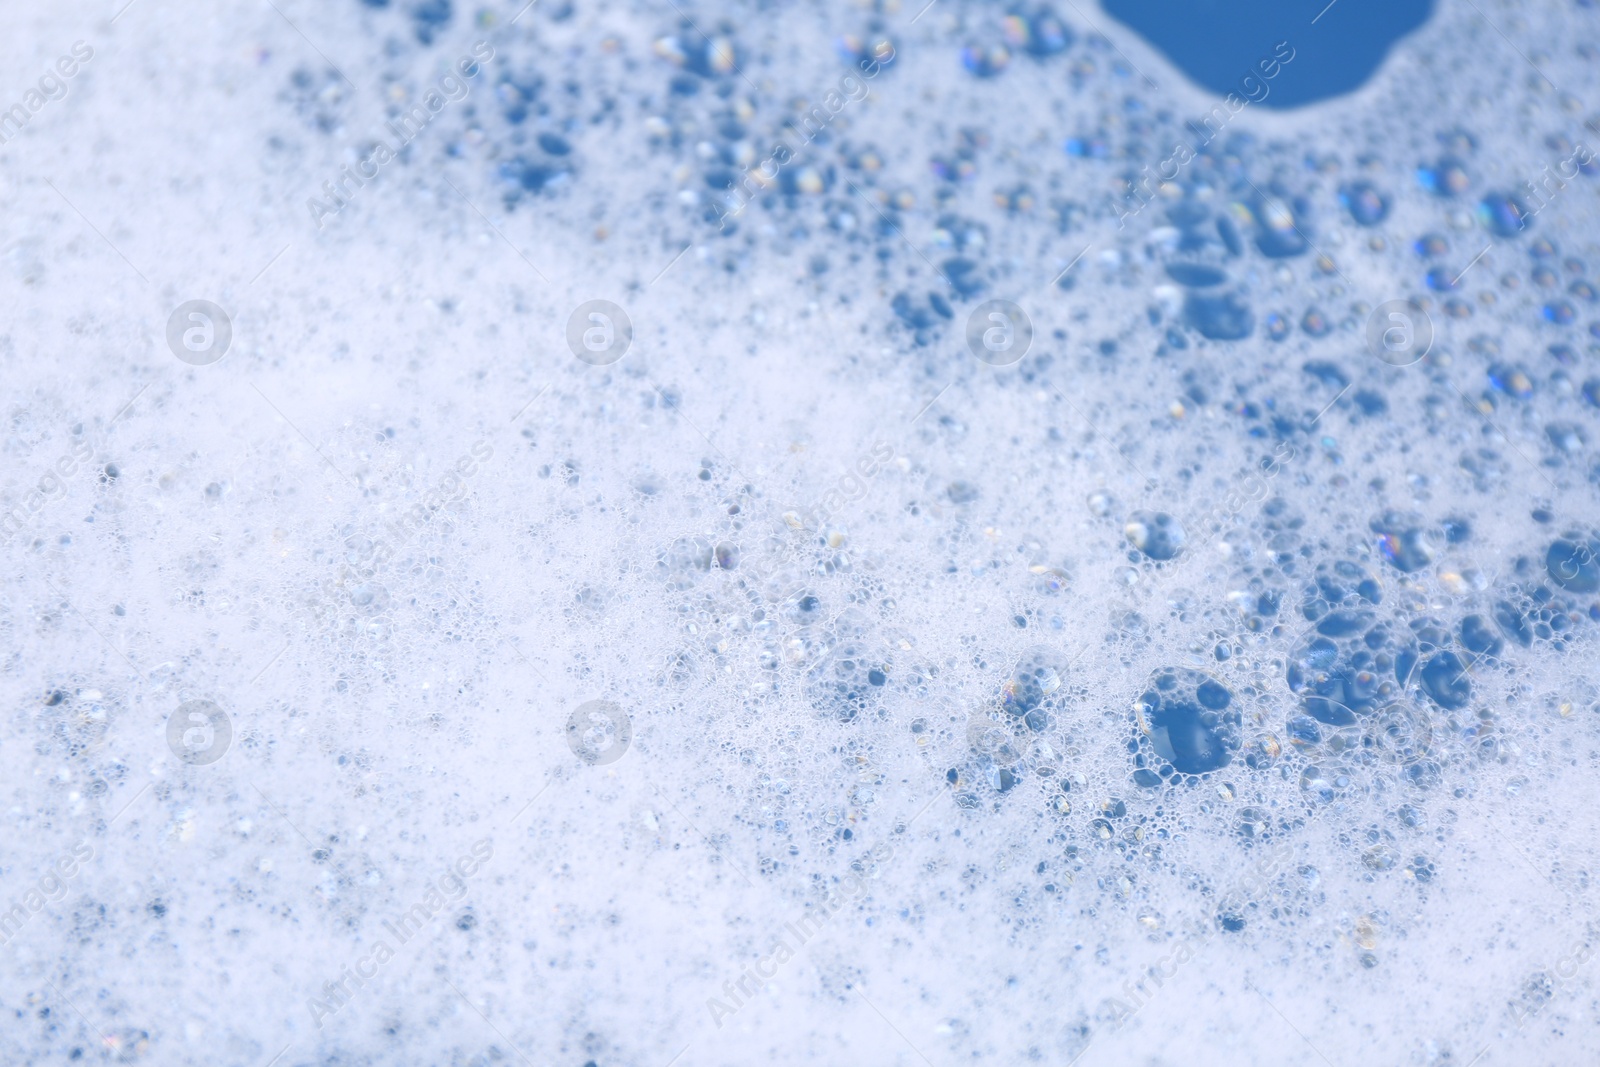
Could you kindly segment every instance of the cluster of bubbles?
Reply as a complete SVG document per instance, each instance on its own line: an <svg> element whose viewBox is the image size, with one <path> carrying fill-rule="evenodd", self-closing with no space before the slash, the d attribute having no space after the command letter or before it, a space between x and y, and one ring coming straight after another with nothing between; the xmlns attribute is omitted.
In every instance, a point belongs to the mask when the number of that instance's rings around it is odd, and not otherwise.
<svg viewBox="0 0 1600 1067"><path fill-rule="evenodd" d="M1477 135L1451 127L1402 154L1267 144L1238 124L1216 132L1150 101L1100 36L1043 6L965 23L947 48L948 70L1001 115L1005 90L1044 70L1062 97L1090 102L1024 167L996 124L965 116L889 149L867 117L898 85L913 38L898 22L866 17L835 41L837 66L810 85L777 85L753 23L666 20L650 29L632 92L609 102L550 58L508 45L488 100L474 99L460 121L493 146L491 176L507 209L557 212L584 167L583 126L598 115L648 150L661 219L689 226L733 274L758 256L795 256L820 296L861 293L874 337L890 343L886 375L941 365L980 309L1003 302L1002 279L1035 237L1065 261L1092 239L1102 244L1075 269L1040 271L1050 298L1075 313L1070 333L1040 329L1027 362L975 359L1020 370L996 389L1065 368L1086 391L1170 377L1181 384L1170 420L1206 438L1163 499L1090 497L1087 545L1074 560L1028 551L1026 591L994 585L1019 605L994 649L934 663L894 615L895 582L916 576L914 564L861 550L842 526L786 523L754 486L722 486L715 517L694 533L654 531L653 590L679 623L651 681L670 694L705 688L735 707L800 706L816 733L854 759L886 731L907 728L967 818L1014 827L1038 815L1049 827L1032 841L1052 892L1071 882L1134 906L1139 879L1174 870L1182 825L1206 815L1246 852L1332 810L1349 827L1341 859L1364 879L1405 878L1424 892L1436 876L1428 810L1537 739L1520 715L1535 676L1575 677L1600 625L1600 537L1593 512L1536 508L1534 537L1508 545L1517 458L1469 435L1482 417L1537 429L1534 465L1572 495L1600 484L1590 446L1600 405L1600 326L1592 240L1558 221L1562 210L1591 210L1599 162L1577 161L1549 206L1508 182ZM1382 504L1345 504L1362 486L1342 433L1370 442L1413 401L1419 414L1367 452L1427 450L1466 499L1436 519ZM979 520L999 493L977 475L944 475L932 457L885 493L884 513L939 529L939 548L1005 537ZM1262 503L1227 519L1223 555L1195 514L1211 505L1201 467L1287 441L1305 456ZM768 774L753 822L795 851L808 833L843 842L874 789L853 789L847 812L797 827L799 780ZM565 336L575 358L602 367L626 358L633 326L619 306L575 310ZM315 129L335 130L349 107L329 80L297 74L289 99ZM1541 142L1552 160L1578 160L1579 133L1600 123L1561 104L1564 129ZM1043 627L1091 636L1088 663L1055 644L1008 644ZM1114 574L1121 600L1074 599L1073 570ZM1280 923L1309 908L1323 873L1295 870ZM967 432L960 418L934 414L916 432L927 453ZM597 762L601 736L632 737L573 719L573 753ZM1214 915L1225 932L1245 931L1266 910L1235 900ZM413 22L417 45L437 48L451 9ZM1067 527L1080 513L1042 485L1037 510ZM1428 499L1425 475L1373 489L1374 497ZM1401 281L1396 292L1361 290L1363 258ZM804 150L772 168L772 144L803 128ZM847 74L869 95L816 111ZM1018 440L1062 442L1017 415ZM1130 434L1142 448L1168 431L1154 419ZM1113 685L1092 668L1100 658L1121 668ZM1358 932L1365 967L1380 959Z"/></svg>
<svg viewBox="0 0 1600 1067"><path fill-rule="evenodd" d="M973 43L962 47L960 56L963 68L979 77L993 77L1006 69L1017 54L1039 58L1052 57L1067 50L1075 42L1075 34L1049 6L1041 6L1028 11L1014 11L1000 19L1000 32L996 41L992 35L985 43Z"/></svg>
<svg viewBox="0 0 1600 1067"><path fill-rule="evenodd" d="M1349 327L1371 310L1358 293L1343 293L1348 309L1318 301L1262 309L1250 277L1277 272L1271 263L1310 257L1313 275L1338 280L1347 250L1332 260L1320 250L1337 245L1383 255L1413 247L1421 259L1416 296L1424 313L1463 320L1507 300L1525 301L1514 273L1486 292L1470 268L1477 240L1524 243L1538 230L1542 200L1600 175L1600 159L1585 149L1578 122L1544 140L1553 162L1538 188L1510 189L1482 179L1488 164L1473 133L1446 128L1405 180L1371 152L1346 165L1330 155L1312 159L1300 174L1288 171L1249 133L1201 116L1182 116L1127 95L1120 111L1103 108L1097 128L1067 135L1051 187L1109 191L1082 199L1035 193L1036 183L995 173L994 223L950 210L961 188L979 180L990 135L980 124L957 128L953 146L929 146L926 176L898 172L848 113L819 103L836 93L833 75L786 97L768 76L752 77L761 49L745 42L739 24L682 20L649 43L663 82L629 114L611 85L557 77L514 47L496 67L490 99L465 102L457 153L469 144L483 148L507 208L531 196L561 194L582 167L581 128L598 124L645 141L678 187L675 199L723 242L731 264L750 252L741 230L758 223L763 242L781 248L813 244L808 261L819 275L833 262L832 249L869 239L884 266L916 255L901 245L916 216L928 213L940 259L934 288L893 292L885 310L918 345L930 343L994 283L987 230L1010 219L1041 222L1065 232L1113 216L1158 260L1168 279L1150 310L1159 352L1206 342L1325 337ZM979 80L999 76L1017 56L1069 62L1073 90L1105 95L1130 73L1097 32L1073 30L1069 18L1042 4L966 24L972 39L959 49L959 64ZM1568 256L1560 267L1536 266L1531 275L1543 293L1534 313L1559 328L1585 327L1600 341L1600 320L1585 323L1597 294L1581 258ZM839 71L875 92L892 80L900 47L888 20L876 16L835 40ZM436 49L469 20L443 0L397 11L364 0L396 35L409 18L411 48ZM322 132L334 132L349 116L341 79L301 69L291 79L294 104ZM1411 236L1394 231L1433 211L1440 226ZM1535 258L1555 255L1549 239L1532 247ZM772 156L777 143L792 144L795 157ZM571 17L565 7L546 16L557 23ZM1068 272L1057 284L1070 289L1079 276ZM600 52L624 48L608 36ZM398 86L394 114L408 94Z"/></svg>

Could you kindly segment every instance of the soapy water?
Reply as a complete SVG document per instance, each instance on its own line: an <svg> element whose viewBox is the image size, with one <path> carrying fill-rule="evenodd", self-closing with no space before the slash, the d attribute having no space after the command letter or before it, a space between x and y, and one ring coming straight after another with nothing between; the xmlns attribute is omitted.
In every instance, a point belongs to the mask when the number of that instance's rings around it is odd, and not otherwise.
<svg viewBox="0 0 1600 1067"><path fill-rule="evenodd" d="M1584 5L1437 9L1359 90L1295 112L1274 109L1341 6L1314 5L1251 53L1251 85L1205 96L1131 32L1090 6L595 7L352 2L201 21L142 4L80 27L72 13L33 12L38 55L93 53L0 154L26 205L11 244L7 493L10 840L3 855L5 1062L614 1064L869 1063L1584 1063L1597 1049L1590 866L1600 620L1600 309L1596 308L1595 12Z"/></svg>

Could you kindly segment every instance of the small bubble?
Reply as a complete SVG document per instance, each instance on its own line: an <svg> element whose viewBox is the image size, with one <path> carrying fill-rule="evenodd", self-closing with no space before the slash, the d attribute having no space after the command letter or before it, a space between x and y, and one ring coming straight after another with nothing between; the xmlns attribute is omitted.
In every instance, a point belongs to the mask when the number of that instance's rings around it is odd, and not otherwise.
<svg viewBox="0 0 1600 1067"><path fill-rule="evenodd" d="M974 44L966 46L961 49L960 57L963 67L976 76L982 78L994 77L1009 66L1010 52L1004 45L998 44L987 46Z"/></svg>
<svg viewBox="0 0 1600 1067"><path fill-rule="evenodd" d="M1516 196L1503 193L1494 193L1483 198L1477 209L1477 218L1482 225L1497 236L1508 238L1517 236L1529 226L1530 213L1526 205Z"/></svg>
<svg viewBox="0 0 1600 1067"><path fill-rule="evenodd" d="M1445 157L1434 165L1419 167L1416 174L1419 185L1426 190L1440 197L1453 197L1465 192L1469 184L1469 179L1464 166L1460 161L1451 157Z"/></svg>
<svg viewBox="0 0 1600 1067"><path fill-rule="evenodd" d="M1171 560L1181 553L1186 543L1186 533L1180 522L1171 515L1159 512L1139 511L1131 515L1124 529L1125 536L1130 544L1150 559L1161 561Z"/></svg>
<svg viewBox="0 0 1600 1067"><path fill-rule="evenodd" d="M1375 226L1387 217L1389 210L1389 200L1370 183L1362 181L1349 184L1342 187L1339 193L1339 200L1357 224L1368 227Z"/></svg>
<svg viewBox="0 0 1600 1067"><path fill-rule="evenodd" d="M1362 856L1363 865L1374 871L1385 871L1392 870L1399 862L1398 854L1390 846L1380 844L1369 849Z"/></svg>

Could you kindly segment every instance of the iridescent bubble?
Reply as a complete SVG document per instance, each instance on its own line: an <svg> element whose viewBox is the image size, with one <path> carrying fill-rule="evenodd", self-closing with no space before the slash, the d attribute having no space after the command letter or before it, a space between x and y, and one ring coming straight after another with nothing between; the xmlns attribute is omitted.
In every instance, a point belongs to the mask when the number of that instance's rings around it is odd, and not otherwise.
<svg viewBox="0 0 1600 1067"><path fill-rule="evenodd" d="M1469 180L1464 166L1459 160L1446 156L1435 164L1418 168L1416 174L1419 185L1426 190L1440 197L1453 197L1465 191L1468 186Z"/></svg>
<svg viewBox="0 0 1600 1067"><path fill-rule="evenodd" d="M1369 848L1363 855L1363 863L1368 869L1376 871L1389 871L1399 864L1399 855L1389 846L1380 844Z"/></svg>
<svg viewBox="0 0 1600 1067"><path fill-rule="evenodd" d="M870 71L873 63L886 64L891 63L896 52L892 40L887 37L879 36L865 38L855 35L843 35L835 40L835 47L838 54L853 66L864 71Z"/></svg>
<svg viewBox="0 0 1600 1067"><path fill-rule="evenodd" d="M1014 49L1022 50L1036 56L1049 56L1063 51L1073 43L1073 34L1050 8L1041 6L1030 13L1015 13L1002 19L1002 28L1007 44Z"/></svg>
<svg viewBox="0 0 1600 1067"><path fill-rule="evenodd" d="M1370 528L1377 535L1376 548L1383 559L1404 573L1413 573L1429 565L1437 555L1435 550L1420 527L1400 516L1389 513L1371 523Z"/></svg>
<svg viewBox="0 0 1600 1067"><path fill-rule="evenodd" d="M1001 707L1007 714L1023 720L1033 732L1041 732L1049 725L1049 712L1059 707L1057 695L1063 684L1055 653L1048 649L1038 648L1027 653L1001 689Z"/></svg>
<svg viewBox="0 0 1600 1067"><path fill-rule="evenodd" d="M704 57L704 67L712 74L727 74L734 70L736 63L736 56L733 44L728 38L719 37L707 42Z"/></svg>
<svg viewBox="0 0 1600 1067"><path fill-rule="evenodd" d="M1572 305L1566 301L1555 301L1545 305L1542 309L1542 314L1546 321L1559 325L1569 325L1575 320L1575 311Z"/></svg>
<svg viewBox="0 0 1600 1067"><path fill-rule="evenodd" d="M1526 372L1519 367L1501 364L1495 364L1490 367L1487 374L1491 386L1500 392L1521 400L1526 400L1533 395L1534 387Z"/></svg>
<svg viewBox="0 0 1600 1067"><path fill-rule="evenodd" d="M1125 527L1125 536L1131 545L1150 559L1161 561L1171 560L1181 552L1186 542L1186 533L1177 519L1165 513L1145 511L1138 511L1131 515Z"/></svg>
<svg viewBox="0 0 1600 1067"><path fill-rule="evenodd" d="M736 66L736 51L732 40L724 36L707 39L697 33L689 41L673 35L662 37L653 42L652 49L656 55L678 67L708 78L732 73Z"/></svg>
<svg viewBox="0 0 1600 1067"><path fill-rule="evenodd" d="M1435 258L1448 252L1449 246L1445 237L1435 233L1430 233L1418 238L1413 244L1413 250L1417 255L1427 258Z"/></svg>
<svg viewBox="0 0 1600 1067"><path fill-rule="evenodd" d="M679 39L675 36L668 35L655 40L652 45L653 52L659 57L679 67L685 66L688 62L688 53Z"/></svg>
<svg viewBox="0 0 1600 1067"><path fill-rule="evenodd" d="M1286 728L1286 733L1290 742L1300 748L1312 747L1320 743L1322 736L1317 720L1307 715L1300 715L1289 718Z"/></svg>
<svg viewBox="0 0 1600 1067"><path fill-rule="evenodd" d="M1332 325L1319 309L1313 308L1307 311L1303 317L1301 325L1304 332L1309 336L1319 338L1327 335L1332 329Z"/></svg>
<svg viewBox="0 0 1600 1067"><path fill-rule="evenodd" d="M1285 258L1303 254L1310 246L1304 232L1306 228L1304 204L1270 196L1258 202L1253 213L1256 220L1256 244L1262 254L1272 258Z"/></svg>
<svg viewBox="0 0 1600 1067"><path fill-rule="evenodd" d="M1369 182L1361 181L1348 184L1341 188L1338 195L1341 203L1346 209L1357 224L1368 227L1374 226L1386 219L1390 206L1388 198Z"/></svg>
<svg viewBox="0 0 1600 1067"><path fill-rule="evenodd" d="M1001 72L1009 65L1010 51L1003 45L996 44L991 46L971 45L962 48L960 55L962 64L969 72L981 78L993 77Z"/></svg>
<svg viewBox="0 0 1600 1067"><path fill-rule="evenodd" d="M1514 195L1502 193L1491 193L1480 202L1477 209L1477 217L1482 225L1498 236L1507 238L1518 236L1528 227L1530 214L1525 204Z"/></svg>
<svg viewBox="0 0 1600 1067"><path fill-rule="evenodd" d="M1030 572L1036 577L1035 588L1042 593L1053 594L1061 592L1067 588L1069 577L1066 572L1058 568L1052 568L1041 565L1030 567Z"/></svg>
<svg viewBox="0 0 1600 1067"><path fill-rule="evenodd" d="M831 166L823 169L810 165L806 165L793 170L784 170L780 176L780 186L783 192L793 195L815 196L824 192L831 186L833 178Z"/></svg>

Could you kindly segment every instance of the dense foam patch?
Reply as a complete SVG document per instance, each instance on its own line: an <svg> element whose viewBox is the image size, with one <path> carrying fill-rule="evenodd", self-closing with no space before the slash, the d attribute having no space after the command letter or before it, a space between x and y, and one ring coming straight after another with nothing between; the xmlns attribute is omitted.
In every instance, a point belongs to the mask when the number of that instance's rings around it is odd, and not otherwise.
<svg viewBox="0 0 1600 1067"><path fill-rule="evenodd" d="M1580 5L1442 9L1356 94L1289 114L1203 95L1096 9L937 4L924 8L337 3L213 16L144 0L110 21L39 8L7 45L29 122L0 148L9 201L6 436L7 836L0 860L5 1062L615 1064L915 1062L1582 1062L1597 1050L1589 860L1600 691L1590 669L1600 622L1600 404L1594 12ZM46 108L23 96L81 38L94 52Z"/></svg>

